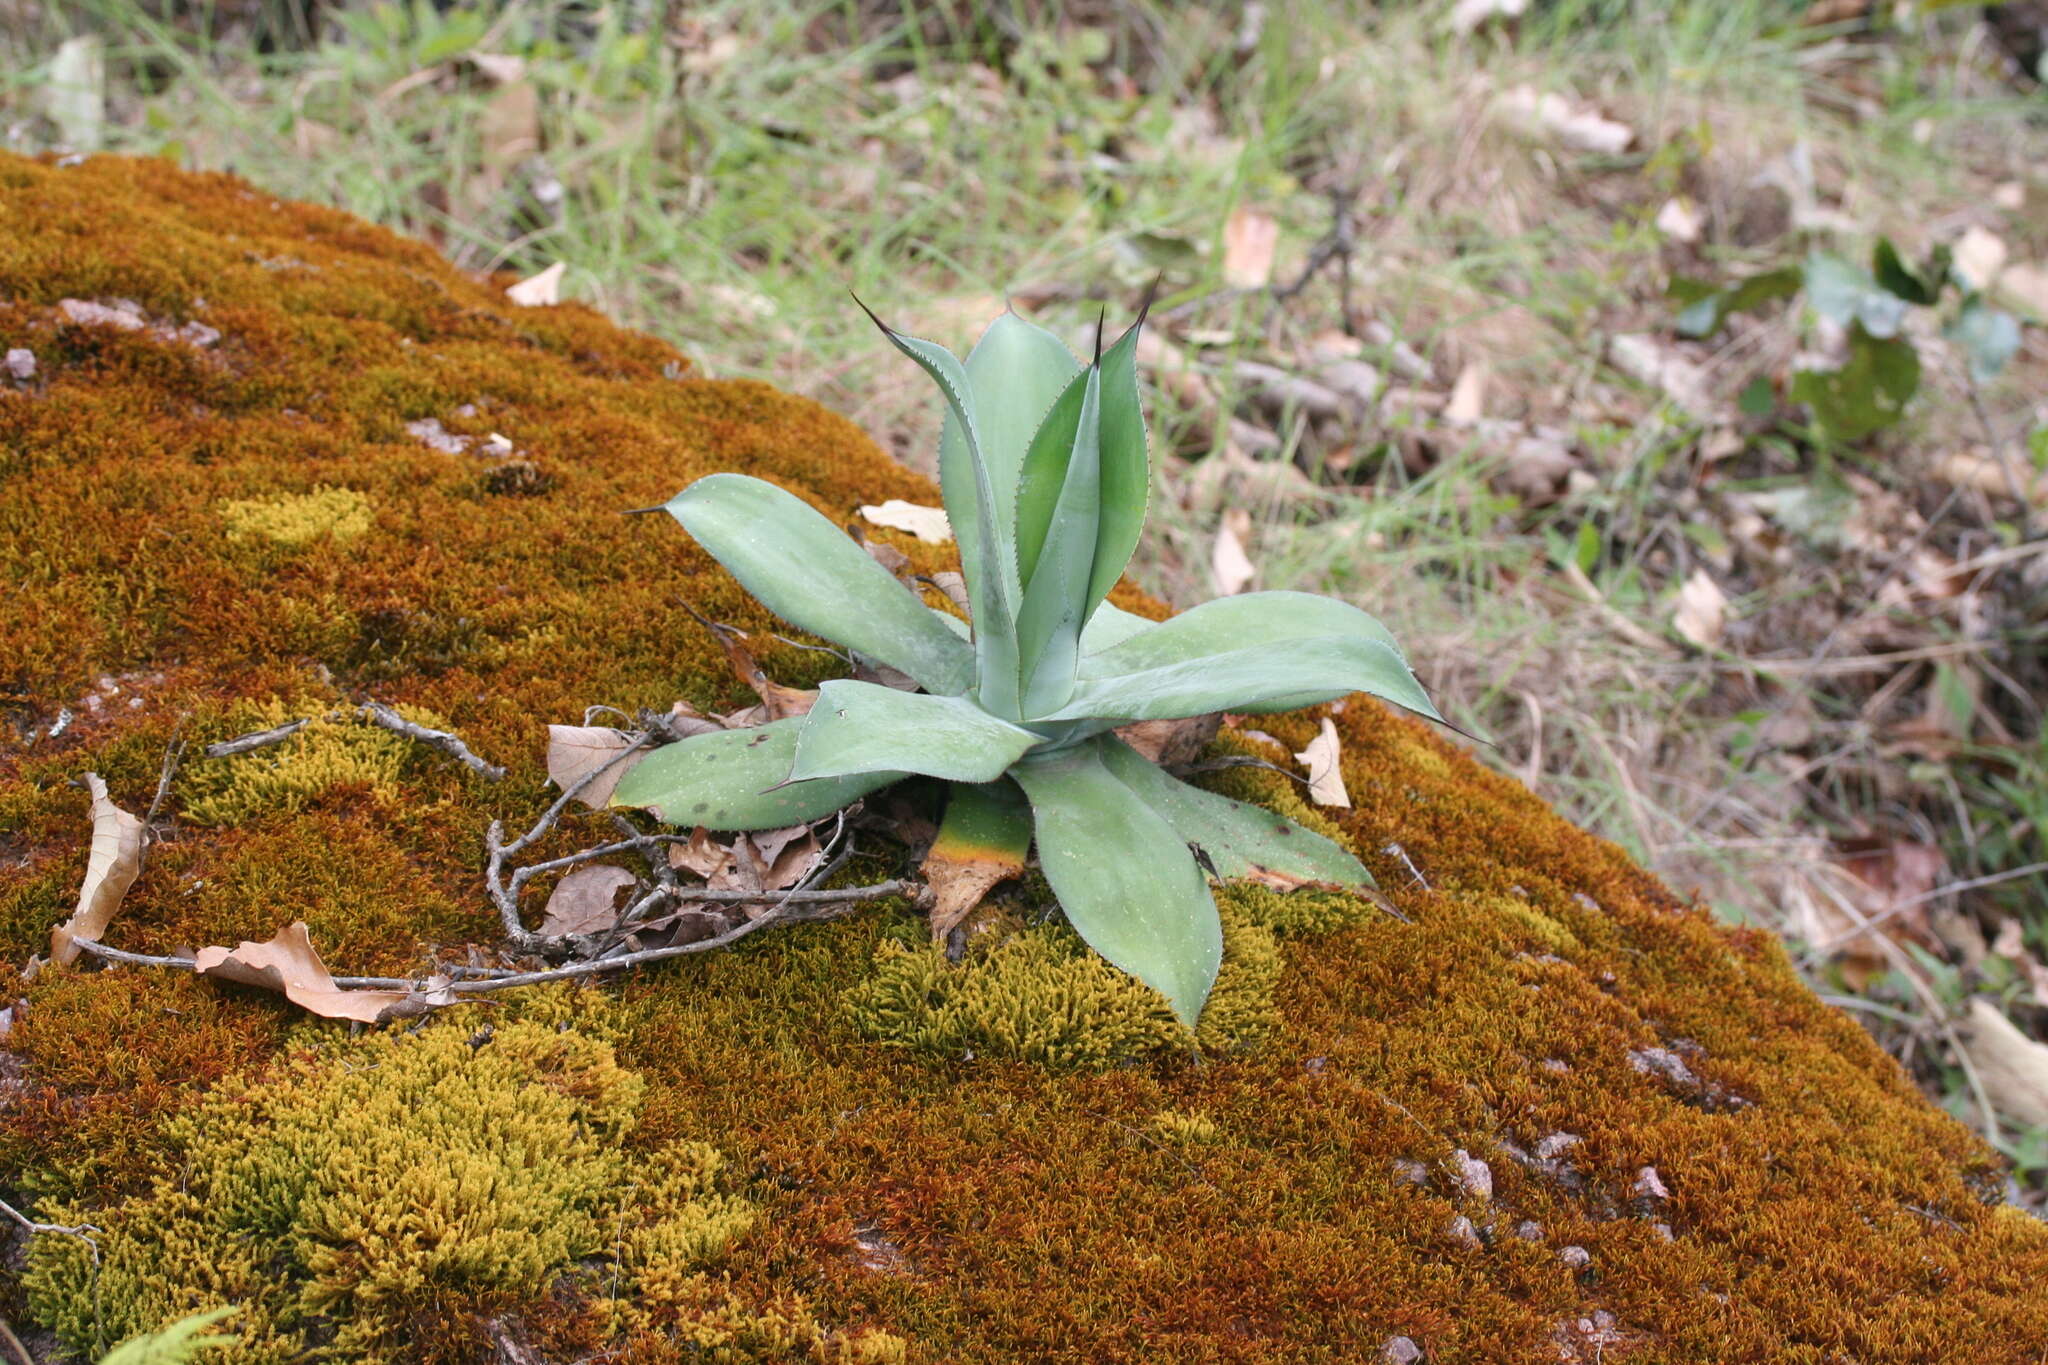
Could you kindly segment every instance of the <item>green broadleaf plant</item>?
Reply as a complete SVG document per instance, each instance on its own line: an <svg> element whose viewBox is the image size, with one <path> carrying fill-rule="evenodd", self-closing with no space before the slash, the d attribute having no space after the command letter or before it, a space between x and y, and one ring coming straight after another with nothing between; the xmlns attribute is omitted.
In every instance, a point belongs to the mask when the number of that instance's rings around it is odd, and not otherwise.
<svg viewBox="0 0 2048 1365"><path fill-rule="evenodd" d="M695 736L652 752L618 783L612 804L646 809L665 822L727 830L773 828L823 816L912 773L958 784L946 818L973 824L961 837L1022 848L1029 840L1070 923L1101 956L1158 990L1191 1029L1214 982L1221 955L1221 929L1203 867L1224 878L1263 872L1299 880L1369 886L1370 872L1339 846L1273 813L1181 783L1111 733L1126 722L1300 707L1364 691L1441 720L1386 630L1368 614L1333 599L1277 591L1218 599L1159 624L1116 609L1105 600L1136 550L1152 479L1136 374L1138 324L1084 365L1055 334L1006 311L962 362L942 346L878 327L938 385L947 406L939 459L943 497L961 552L972 626L925 604L809 504L763 480L726 472L697 479L665 508L764 605L791 623L910 676L921 693L855 680L827 681L808 715L745 730Z"/></svg>

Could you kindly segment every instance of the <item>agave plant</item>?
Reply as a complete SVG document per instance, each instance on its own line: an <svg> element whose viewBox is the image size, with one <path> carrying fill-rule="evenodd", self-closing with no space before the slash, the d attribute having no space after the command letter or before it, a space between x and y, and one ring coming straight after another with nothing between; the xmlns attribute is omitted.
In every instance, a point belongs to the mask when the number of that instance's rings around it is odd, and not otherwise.
<svg viewBox="0 0 2048 1365"><path fill-rule="evenodd" d="M942 346L878 327L938 384L947 406L939 459L943 498L961 553L972 625L926 604L816 510L770 482L729 472L697 479L665 507L753 595L785 621L913 678L921 693L855 680L825 681L809 714L750 729L698 735L652 752L618 783L613 804L646 809L665 822L729 831L769 828L820 818L913 773L951 783L940 843L1024 855L1031 842L1068 921L1102 957L1155 988L1192 1028L1219 970L1222 932L1204 869L1226 879L1257 871L1354 886L1371 884L1368 869L1334 843L1265 810L1187 785L1140 755L1112 732L1130 722L1290 709L1364 691L1440 720L1385 628L1367 613L1332 599L1286 591L1219 598L1158 624L1107 603L1137 544L1152 483L1134 359L1143 316L1106 352L1098 325L1094 358L1085 365L1052 333L1006 311L962 362Z"/></svg>

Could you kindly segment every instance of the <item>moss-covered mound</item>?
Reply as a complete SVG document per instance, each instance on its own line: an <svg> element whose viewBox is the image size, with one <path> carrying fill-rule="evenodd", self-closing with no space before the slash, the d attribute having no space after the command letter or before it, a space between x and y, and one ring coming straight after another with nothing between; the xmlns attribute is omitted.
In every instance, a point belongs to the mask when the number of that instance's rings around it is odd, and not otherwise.
<svg viewBox="0 0 2048 1365"><path fill-rule="evenodd" d="M1215 1018L1190 1040L1142 990L1084 958L1027 885L961 965L928 950L911 907L892 901L599 987L460 1006L408 1031L349 1036L270 997L161 970L49 967L19 982L0 1066L0 1184L11 1203L98 1227L99 1269L80 1243L47 1233L10 1258L0 1314L74 1353L201 1305L238 1301L245 1360L1323 1361L1425 1352L1430 1361L2037 1361L2048 1330L2048 1229L2003 1204L1994 1156L1924 1100L1858 1028L1811 996L1768 935L1726 930L1421 727L1358 700L1336 712L1354 810L1318 813L1374 867L1407 924L1348 897L1234 888L1223 897L1233 947ZM676 352L576 306L532 308L361 221L160 164L98 159L67 167L0 159L0 343L0 464L0 953L24 964L75 901L90 838L78 775L97 770L127 809L147 807L175 729L198 745L302 715L328 718L256 755L188 761L163 810L173 823L106 938L140 952L260 939L297 918L340 970L418 971L431 951L498 950L480 879L481 832L493 817L522 826L543 806L542 729L594 706L725 709L749 700L684 606L756 631L770 622L674 528L619 518L718 468L776 479L838 519L882 498L935 499L842 419L758 384L698 380ZM454 731L511 775L496 786L442 754L349 719L369 699ZM772 675L802 685L836 661L754 635ZM1240 767L1231 792L1298 812L1289 783ZM1302 748L1316 716L1262 718L1275 745ZM562 832L557 852L613 836L594 815ZM893 537L922 569L946 567L940 551Z"/></svg>

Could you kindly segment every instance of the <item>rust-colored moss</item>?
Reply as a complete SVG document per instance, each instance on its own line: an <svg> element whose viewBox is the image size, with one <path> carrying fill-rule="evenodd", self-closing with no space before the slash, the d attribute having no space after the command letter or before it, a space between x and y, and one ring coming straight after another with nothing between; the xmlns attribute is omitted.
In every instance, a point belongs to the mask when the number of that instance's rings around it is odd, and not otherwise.
<svg viewBox="0 0 2048 1365"><path fill-rule="evenodd" d="M1099 1071L917 1053L864 1038L844 1007L908 912L886 904L612 986L616 1056L644 1088L635 1150L702 1140L729 1157L761 1219L716 1272L684 1271L623 1310L515 1282L413 1305L410 1331L452 1360L490 1360L493 1324L561 1359L691 1360L694 1347L905 1352L911 1360L1290 1361L1372 1358L1396 1334L1448 1362L1594 1358L1579 1322L1594 1324L1608 1362L2036 1361L2048 1333L2048 1231L2002 1204L1996 1158L1924 1099L1854 1023L1816 1001L1767 935L1727 930L1419 725L1358 699L1337 713L1352 811L1308 810L1287 778L1243 767L1204 780L1316 823L1366 858L1406 924L1356 897L1227 888L1226 911L1277 942L1276 1026L1255 1050L1162 1049ZM67 168L0 158L0 334L38 354L37 381L0 399L0 867L0 948L21 963L68 909L86 860L85 799L69 780L96 769L129 809L146 807L177 718L196 747L231 735L272 698L336 710L364 696L431 710L512 775L495 788L436 753L410 754L388 782L320 787L295 812L250 810L222 827L187 818L212 779L195 757L111 942L146 951L263 936L300 917L333 963L375 971L422 966L428 950L498 946L478 888L482 828L541 808L543 727L595 705L724 708L744 699L680 603L758 631L769 619L674 528L617 518L719 468L777 480L841 521L861 502L935 497L839 418L759 384L698 380L674 350L574 306L523 310L414 245L329 210L280 203L233 179L102 157ZM289 1068L285 1007L250 991L87 965L38 978L3 1045L0 1178L12 1197L104 1215L150 1193L180 1114L197 1114L225 1072ZM290 506L339 488L372 512L355 538L229 539L224 505ZM1317 715L1269 716L1225 744L1278 762L1313 736ZM60 299L131 299L165 329L118 332L62 322ZM801 683L831 661L756 635L771 672ZM481 438L497 431L535 473L497 479ZM407 429L428 418L472 446L451 454ZM601 818L580 816L555 851L609 836ZM195 319L221 333L205 347L168 337ZM1458 1151L1490 1168L1489 1195L1463 1176ZM469 1006L442 1027L474 1027L504 1007ZM928 570L939 551L899 541Z"/></svg>

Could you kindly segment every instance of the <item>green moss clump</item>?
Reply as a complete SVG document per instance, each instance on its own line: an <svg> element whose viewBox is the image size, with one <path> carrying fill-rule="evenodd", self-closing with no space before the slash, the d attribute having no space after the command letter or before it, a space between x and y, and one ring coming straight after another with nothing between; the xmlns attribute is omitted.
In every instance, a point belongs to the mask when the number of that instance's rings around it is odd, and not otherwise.
<svg viewBox="0 0 2048 1365"><path fill-rule="evenodd" d="M260 539L289 548L299 547L326 536L341 544L357 539L371 529L372 506L368 498L353 489L321 486L302 494L284 494L266 498L223 501L218 509L230 541Z"/></svg>
<svg viewBox="0 0 2048 1365"><path fill-rule="evenodd" d="M239 708L236 719L248 731L272 728L313 711L313 722L285 741L246 753L194 764L186 781L182 814L196 825L235 826L261 816L296 812L337 787L364 789L380 802L391 800L411 750L410 741L387 730L352 718L338 719L320 715L317 704L293 709L274 699L265 706ZM434 726L435 718L417 710L406 718Z"/></svg>
<svg viewBox="0 0 2048 1365"><path fill-rule="evenodd" d="M202 1308L239 1304L237 1361L283 1363L311 1352L362 1363L403 1358L408 1319L426 1306L499 1294L533 1294L584 1257L610 1256L624 1290L699 1270L753 1222L751 1206L714 1190L722 1161L711 1147L686 1142L634 1157L620 1145L635 1125L645 1086L599 1037L526 1018L479 1032L455 1021L348 1042L327 1038L262 1080L228 1080L166 1127L175 1154L150 1191L104 1211L67 1206L55 1216L96 1223L102 1266L96 1275L89 1248L72 1238L37 1239L24 1283L32 1309L72 1350L87 1351Z"/></svg>
<svg viewBox="0 0 2048 1365"><path fill-rule="evenodd" d="M1103 960L1065 926L1044 926L1019 932L957 965L936 946L909 947L887 938L876 949L874 975L846 993L845 1006L858 1031L870 1038L938 1057L983 1057L1028 1062L1059 1070L1091 1070L1186 1050L1191 1042L1214 1052L1252 1049L1279 1028L1274 993L1283 964L1273 935L1242 917L1225 912L1223 964L1196 1033L1191 1037L1159 994Z"/></svg>
<svg viewBox="0 0 2048 1365"><path fill-rule="evenodd" d="M1210 1115L1203 1111L1167 1109L1154 1115L1150 1125L1153 1133L1161 1140L1174 1145L1208 1145L1223 1140L1223 1131Z"/></svg>

